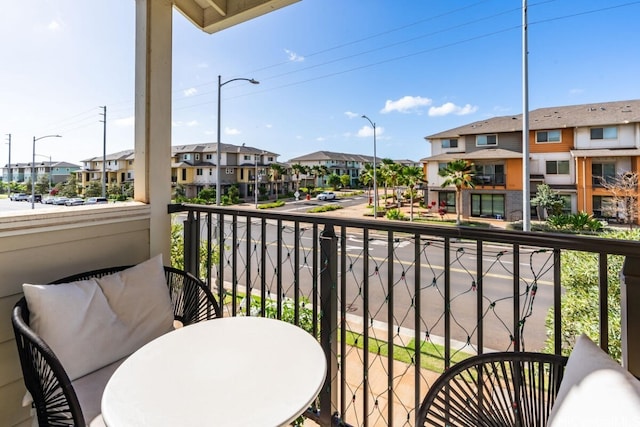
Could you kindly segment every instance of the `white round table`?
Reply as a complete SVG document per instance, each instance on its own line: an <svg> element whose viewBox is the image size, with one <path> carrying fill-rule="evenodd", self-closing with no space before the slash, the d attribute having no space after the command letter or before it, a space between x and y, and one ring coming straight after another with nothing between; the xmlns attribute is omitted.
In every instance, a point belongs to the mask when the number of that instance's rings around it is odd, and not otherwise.
<svg viewBox="0 0 640 427"><path fill-rule="evenodd" d="M289 424L306 410L319 393L326 375L326 360L321 346L310 334L298 327L282 321L258 317L228 317L199 323L175 330L150 342L131 355L115 372L105 388L102 400L102 415L108 427L135 426L232 426L247 427L266 426L271 427Z"/></svg>

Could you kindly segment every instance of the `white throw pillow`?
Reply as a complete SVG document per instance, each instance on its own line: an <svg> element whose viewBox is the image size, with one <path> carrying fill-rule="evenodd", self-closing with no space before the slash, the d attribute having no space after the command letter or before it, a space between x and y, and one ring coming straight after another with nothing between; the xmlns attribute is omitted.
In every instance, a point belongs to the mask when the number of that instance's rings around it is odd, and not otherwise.
<svg viewBox="0 0 640 427"><path fill-rule="evenodd" d="M30 313L30 326L52 349L62 364L67 374L72 381L116 361L129 354L126 349L121 348L118 343L127 339L129 328L122 322L111 308L96 281L93 279L55 285L42 285L24 284L23 289Z"/></svg>
<svg viewBox="0 0 640 427"><path fill-rule="evenodd" d="M128 337L123 341L116 344L130 354L150 341L172 330L174 321L173 308L165 276L162 256L158 255L133 267L111 275L96 279L109 304L118 317L128 327Z"/></svg>
<svg viewBox="0 0 640 427"><path fill-rule="evenodd" d="M595 426L640 426L640 382L625 369L612 359L584 334L579 337L569 358L557 397L551 412L548 425L552 427Z"/></svg>

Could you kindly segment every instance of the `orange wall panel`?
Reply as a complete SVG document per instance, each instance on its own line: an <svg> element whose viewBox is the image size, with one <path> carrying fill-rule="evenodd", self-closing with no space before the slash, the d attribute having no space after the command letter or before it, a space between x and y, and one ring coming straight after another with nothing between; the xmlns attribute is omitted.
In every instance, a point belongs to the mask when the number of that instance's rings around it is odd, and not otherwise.
<svg viewBox="0 0 640 427"><path fill-rule="evenodd" d="M529 143L530 153L540 153L563 152L568 152L574 148L574 133L573 128L561 129L561 142L557 143L536 143L536 131L530 131L529 136L530 145Z"/></svg>
<svg viewBox="0 0 640 427"><path fill-rule="evenodd" d="M523 186L523 178L522 159L506 159L505 163L506 181L506 190L522 190Z"/></svg>

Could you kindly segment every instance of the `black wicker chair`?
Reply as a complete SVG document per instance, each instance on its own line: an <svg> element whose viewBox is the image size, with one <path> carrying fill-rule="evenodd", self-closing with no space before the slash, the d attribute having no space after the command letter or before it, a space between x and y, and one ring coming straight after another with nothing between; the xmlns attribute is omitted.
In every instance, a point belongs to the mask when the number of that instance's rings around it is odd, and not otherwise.
<svg viewBox="0 0 640 427"><path fill-rule="evenodd" d="M70 380L59 360L50 348L29 326L29 310L24 296L15 304L12 315L12 321L25 384L33 399L33 405L36 410L39 426L77 426L82 427L86 425L78 399ZM186 272L170 267L165 267L165 275L174 309L174 318L185 326L197 322L222 317L220 307L212 293L201 280ZM49 285L105 276L123 270L130 266L122 266L91 271L57 280Z"/></svg>
<svg viewBox="0 0 640 427"><path fill-rule="evenodd" d="M433 384L419 408L417 426L423 426L545 426L560 385L568 357L548 354L527 352L500 352L474 356L456 364L441 375Z"/></svg>

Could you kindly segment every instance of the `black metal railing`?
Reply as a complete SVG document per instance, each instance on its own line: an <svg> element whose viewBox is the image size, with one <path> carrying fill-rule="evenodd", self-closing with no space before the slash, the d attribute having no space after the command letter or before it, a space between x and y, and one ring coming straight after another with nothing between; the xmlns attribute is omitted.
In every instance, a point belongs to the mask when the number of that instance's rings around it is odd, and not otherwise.
<svg viewBox="0 0 640 427"><path fill-rule="evenodd" d="M204 278L223 304L225 316L254 315L277 317L298 324L318 338L328 358L328 376L315 407L306 414L322 425L415 425L415 411L436 375L466 356L491 351L541 351L545 346L560 354L563 343L561 324L561 252L566 250L590 252L598 256L598 268L593 274L598 277L600 294L600 347L608 349L609 323L607 264L609 255L639 255L640 243L560 234L523 232L494 229L426 225L406 222L219 208L196 205L170 205L169 212L183 216L174 220L184 224L185 269ZM549 332L546 325L549 309L555 313Z"/></svg>

